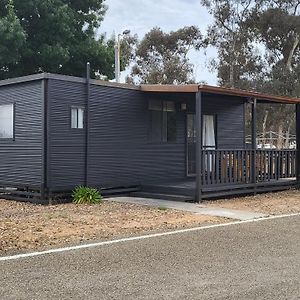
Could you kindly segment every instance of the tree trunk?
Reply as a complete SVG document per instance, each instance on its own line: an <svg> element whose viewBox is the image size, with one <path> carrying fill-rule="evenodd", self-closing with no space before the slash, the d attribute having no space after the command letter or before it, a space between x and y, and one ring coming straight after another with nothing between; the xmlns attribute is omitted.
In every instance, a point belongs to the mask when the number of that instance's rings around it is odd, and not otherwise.
<svg viewBox="0 0 300 300"><path fill-rule="evenodd" d="M262 144L265 145L266 143L266 125L269 111L267 110L266 109L265 113L262 126Z"/></svg>
<svg viewBox="0 0 300 300"><path fill-rule="evenodd" d="M278 127L278 134L277 145L277 149L282 149L283 147L283 125L281 122Z"/></svg>
<svg viewBox="0 0 300 300"><path fill-rule="evenodd" d="M291 125L290 123L286 132L285 147L287 150L289 147L290 137L290 133Z"/></svg>
<svg viewBox="0 0 300 300"><path fill-rule="evenodd" d="M300 40L299 41L299 36L297 33L295 37L294 43L290 52L289 51L289 55L286 63L286 68L290 71L292 71L292 60L295 53L297 47L298 47Z"/></svg>

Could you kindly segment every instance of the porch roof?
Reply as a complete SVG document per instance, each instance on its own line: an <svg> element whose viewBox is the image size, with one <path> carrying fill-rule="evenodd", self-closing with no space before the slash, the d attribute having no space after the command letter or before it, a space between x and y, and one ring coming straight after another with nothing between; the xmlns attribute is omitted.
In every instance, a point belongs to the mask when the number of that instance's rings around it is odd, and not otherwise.
<svg viewBox="0 0 300 300"><path fill-rule="evenodd" d="M215 94L228 95L241 97L248 98L254 98L260 101L267 101L283 103L294 104L300 103L300 98L292 98L284 96L272 95L264 93L260 93L255 91L248 91L239 89L231 88L227 88L207 85L189 84L187 85L141 85L140 87L141 91L148 92L162 92L185 93L192 93L203 92Z"/></svg>

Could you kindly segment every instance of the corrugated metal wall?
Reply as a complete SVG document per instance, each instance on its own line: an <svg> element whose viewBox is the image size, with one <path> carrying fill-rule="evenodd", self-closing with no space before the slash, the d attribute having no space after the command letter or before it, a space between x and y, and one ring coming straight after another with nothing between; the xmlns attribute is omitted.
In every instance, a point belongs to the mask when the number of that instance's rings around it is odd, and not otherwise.
<svg viewBox="0 0 300 300"><path fill-rule="evenodd" d="M89 183L93 185L100 183L106 186L115 184L144 183L155 181L178 179L184 178L185 174L185 120L184 113L178 113L178 118L177 143L154 143L149 140L149 122L148 103L143 94L138 91L96 86L92 86L91 91L90 135L91 140L90 147Z"/></svg>
<svg viewBox="0 0 300 300"><path fill-rule="evenodd" d="M244 104L244 100L240 98L236 97L219 95L211 95L203 94L203 114L213 114L217 115L217 141L219 149L244 149L245 145L245 121Z"/></svg>
<svg viewBox="0 0 300 300"><path fill-rule="evenodd" d="M48 79L48 109L49 113L48 128L48 184L48 188L70 188L84 183L85 149L85 129L71 129L71 106L84 106L86 94L85 84L58 80Z"/></svg>
<svg viewBox="0 0 300 300"><path fill-rule="evenodd" d="M0 105L15 103L15 140L8 140L0 139L0 184L21 185L26 185L40 188L42 175L42 147L43 129L42 120L43 116L42 109L42 80L10 85L0 87Z"/></svg>
<svg viewBox="0 0 300 300"><path fill-rule="evenodd" d="M144 94L140 91L113 87L91 85L90 110L90 133L88 177L88 184L100 187L108 187L182 179L186 177L186 140L185 135L186 121L185 112L178 110L177 137L177 143L157 143L149 141L149 123L148 98L160 98L191 103L190 109L193 110L194 94ZM70 188L84 183L85 161L85 130L75 129L70 129L70 111L72 105L83 106L86 100L86 88L85 84L50 79L48 85L48 100L50 113L49 144L49 153L48 186L53 189L62 188ZM244 109L242 100L231 100L227 97L213 97L204 95L204 113L211 114L217 114L219 148L244 148Z"/></svg>

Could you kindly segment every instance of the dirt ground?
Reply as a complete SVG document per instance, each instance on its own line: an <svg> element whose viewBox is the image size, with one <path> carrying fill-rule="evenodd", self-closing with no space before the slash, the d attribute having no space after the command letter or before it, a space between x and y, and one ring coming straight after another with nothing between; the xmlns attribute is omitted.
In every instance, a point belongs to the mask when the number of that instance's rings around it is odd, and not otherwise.
<svg viewBox="0 0 300 300"><path fill-rule="evenodd" d="M97 205L86 205L64 204L53 206L43 206L4 200L0 200L0 255L22 252L26 250L39 249L39 250L62 246L94 241L155 231L155 232L177 228L191 227L211 223L218 223L225 222L226 219L207 216L195 215L172 210L167 210L136 205L107 202Z"/></svg>
<svg viewBox="0 0 300 300"><path fill-rule="evenodd" d="M213 201L205 202L205 206L212 207L220 207L234 209L256 212L265 213L269 215L275 215L296 213L300 213L300 190L289 190L284 192L270 193L261 194L254 196L250 196L237 198L225 199Z"/></svg>
<svg viewBox="0 0 300 300"><path fill-rule="evenodd" d="M109 202L105 201L98 205L86 205L64 204L53 206L44 206L4 200L0 200L0 255L10 254L33 250L39 250L62 246L102 240L125 236L183 228L193 227L201 225L231 221L229 219L198 215L167 209L128 204ZM207 207L219 207L264 213L271 215L294 213L300 212L300 190L290 190L283 192L262 194L254 196L208 201L203 204Z"/></svg>

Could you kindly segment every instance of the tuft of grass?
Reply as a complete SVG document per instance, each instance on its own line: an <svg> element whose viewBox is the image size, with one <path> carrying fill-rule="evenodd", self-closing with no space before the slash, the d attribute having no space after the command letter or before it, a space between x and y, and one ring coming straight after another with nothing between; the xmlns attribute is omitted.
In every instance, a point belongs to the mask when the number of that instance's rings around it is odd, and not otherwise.
<svg viewBox="0 0 300 300"><path fill-rule="evenodd" d="M97 189L89 187L83 186L79 186L75 188L72 195L73 201L73 203L78 204L98 204L102 202L102 198L101 194Z"/></svg>
<svg viewBox="0 0 300 300"><path fill-rule="evenodd" d="M162 211L166 211L168 208L164 206L160 206L159 205L158 210Z"/></svg>

